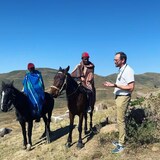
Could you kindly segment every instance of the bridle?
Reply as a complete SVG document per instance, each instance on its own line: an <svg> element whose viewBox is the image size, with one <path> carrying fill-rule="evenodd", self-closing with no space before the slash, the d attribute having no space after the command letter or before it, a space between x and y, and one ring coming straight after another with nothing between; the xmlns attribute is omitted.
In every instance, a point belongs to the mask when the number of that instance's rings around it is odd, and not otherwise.
<svg viewBox="0 0 160 160"><path fill-rule="evenodd" d="M67 75L65 75L65 79L61 87L59 88L53 85L49 87L56 89L58 91L58 95L60 95L63 90L65 85L66 85L67 77ZM60 71L58 73L62 74L64 73Z"/></svg>
<svg viewBox="0 0 160 160"><path fill-rule="evenodd" d="M3 109L2 105L3 106L9 106L9 108L7 107L8 112L9 111L13 109L14 108L12 104L12 107L11 105L15 99L15 96L12 92L11 90L11 95L12 97L9 101L8 99L8 103L4 103L4 97L5 93L4 95L5 91L2 91L2 95L1 104L1 109Z"/></svg>
<svg viewBox="0 0 160 160"><path fill-rule="evenodd" d="M60 95L63 90L65 85L67 85L67 73L65 76L65 79L61 87L62 88L59 88L53 85L49 87L56 89L58 91L58 95ZM78 85L78 86L71 94L67 95L68 97L76 93L80 85ZM62 74L64 73L60 71L58 73Z"/></svg>

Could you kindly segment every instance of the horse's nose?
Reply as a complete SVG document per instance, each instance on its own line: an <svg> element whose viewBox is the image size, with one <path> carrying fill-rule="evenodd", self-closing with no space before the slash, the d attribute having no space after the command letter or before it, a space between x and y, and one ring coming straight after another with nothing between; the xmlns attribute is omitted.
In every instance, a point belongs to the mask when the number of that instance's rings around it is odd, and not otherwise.
<svg viewBox="0 0 160 160"><path fill-rule="evenodd" d="M54 98L57 98L58 96L58 91L56 91L52 94Z"/></svg>
<svg viewBox="0 0 160 160"><path fill-rule="evenodd" d="M54 98L58 98L57 97L59 93L57 92L59 91L53 88L50 88L49 94L50 93Z"/></svg>
<svg viewBox="0 0 160 160"><path fill-rule="evenodd" d="M8 108L7 110L7 105L6 104L1 102L1 106L0 107L1 107L1 111L6 112L7 112Z"/></svg>
<svg viewBox="0 0 160 160"><path fill-rule="evenodd" d="M57 95L53 95L54 98L57 98Z"/></svg>
<svg viewBox="0 0 160 160"><path fill-rule="evenodd" d="M7 112L7 108L3 106L3 108L1 105L1 111L3 112Z"/></svg>

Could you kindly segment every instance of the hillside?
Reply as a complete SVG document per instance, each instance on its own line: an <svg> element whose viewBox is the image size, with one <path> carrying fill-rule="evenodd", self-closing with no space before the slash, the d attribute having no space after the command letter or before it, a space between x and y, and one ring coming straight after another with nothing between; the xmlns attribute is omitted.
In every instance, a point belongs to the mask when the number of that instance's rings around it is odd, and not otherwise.
<svg viewBox="0 0 160 160"><path fill-rule="evenodd" d="M143 96L148 93L150 92L157 91L160 87L160 73L145 73L143 74L135 75L136 86L134 91L133 94L132 98L136 98L138 96ZM114 104L113 88L104 88L102 84L103 82L107 80L108 81L115 82L116 78L116 74L112 74L104 77L105 76L100 76L95 74L95 79L96 95L97 103L113 104L112 105ZM22 84L23 78L26 72L26 70L16 70L18 71L13 71L8 73L0 74L0 83L3 81L7 82L8 81L14 81L14 83L15 87L21 90L22 88ZM52 85L54 76L55 75L57 71L56 69L46 68L38 68L39 71L41 71L44 81L46 90L48 90L51 85ZM64 107L66 104L65 93L61 98L57 98L56 101L55 107Z"/></svg>
<svg viewBox="0 0 160 160"><path fill-rule="evenodd" d="M136 86L135 89L133 93L133 97L131 98L135 98L138 96L143 96L148 93L159 90L160 86L160 73L143 73L145 74L135 75ZM113 88L104 88L103 85L102 85L105 80L113 82L115 82L116 78L116 74L109 75L104 77L105 76L100 76L95 74L95 84L96 90L97 96L96 94L97 103L103 103L107 105L109 104L112 105L114 104ZM18 71L13 71L8 73L0 74L0 83L3 81L7 82L8 81L14 81L14 86L20 90L22 89L22 84L23 78L26 72L25 70L16 70ZM52 85L54 76L55 75L57 71L56 69L46 68L38 68L39 71L41 71L44 81L46 90L48 90L51 85ZM62 107L66 106L66 104L65 93L64 96L61 98L57 98L56 101L55 107Z"/></svg>
<svg viewBox="0 0 160 160"><path fill-rule="evenodd" d="M134 91L132 97L133 98L144 96L148 93L159 90L160 86L160 73L143 73L145 74L135 75L136 86ZM116 74L112 74L104 77L105 76L100 76L95 74L95 78L96 96L96 103L103 103L107 105L110 104L110 105L114 105L114 99L113 92L113 88L104 88L102 84L103 84L103 82L107 80L108 81L115 82L116 78ZM13 71L8 73L0 74L0 83L3 81L7 82L8 81L14 81L14 86L20 90L22 89L22 84L23 78L26 72L26 70L16 70L18 71ZM50 90L49 89L53 82L54 75L55 75L57 71L56 69L46 68L38 68L39 71L41 71L44 81L46 90ZM64 95L56 99L55 107L62 107L66 106L66 104L65 93Z"/></svg>

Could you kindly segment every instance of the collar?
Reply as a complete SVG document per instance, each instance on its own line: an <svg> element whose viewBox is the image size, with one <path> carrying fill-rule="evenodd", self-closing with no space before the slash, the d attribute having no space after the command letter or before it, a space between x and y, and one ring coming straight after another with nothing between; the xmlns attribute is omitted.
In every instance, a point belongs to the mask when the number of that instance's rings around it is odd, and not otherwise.
<svg viewBox="0 0 160 160"><path fill-rule="evenodd" d="M124 64L120 69L119 67L119 72L123 71L125 69L127 65L128 64Z"/></svg>

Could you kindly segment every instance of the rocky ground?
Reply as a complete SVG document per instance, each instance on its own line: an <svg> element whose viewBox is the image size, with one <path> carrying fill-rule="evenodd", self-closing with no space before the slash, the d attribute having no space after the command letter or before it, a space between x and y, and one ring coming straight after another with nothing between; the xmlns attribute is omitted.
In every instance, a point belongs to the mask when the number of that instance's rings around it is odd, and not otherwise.
<svg viewBox="0 0 160 160"><path fill-rule="evenodd" d="M33 142L32 151L27 151L22 149L22 136L21 129L15 117L14 112L10 113L0 113L0 128L7 128L13 130L7 134L0 138L0 159L3 160L48 160L48 159L53 160L60 160L64 159L69 160L160 160L160 143L151 144L146 146L142 146L134 149L127 146L123 152L119 154L111 154L111 150L114 148L109 140L108 141L107 134L109 132L117 132L116 124L108 124L108 122L114 120L114 110L111 106L111 108L101 109L94 113L93 122L96 133L91 135L87 136L83 134L83 143L85 144L83 148L79 150L76 146L78 137L77 122L78 124L78 117L76 117L75 122L76 125L73 131L73 144L70 148L66 148L65 145L67 139L68 131L68 126L69 122L68 117L63 115L66 115L66 108L59 109L55 109L52 117L51 130L52 130L51 135L51 144L46 144L45 140L38 140L44 130L44 126L42 121L42 119L40 123L34 123L33 130L33 137L32 135ZM59 117L63 117L63 119L60 118L55 120L55 117Z"/></svg>

